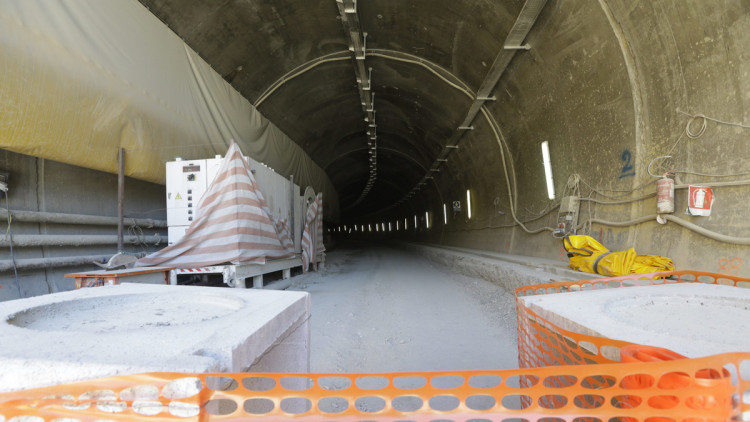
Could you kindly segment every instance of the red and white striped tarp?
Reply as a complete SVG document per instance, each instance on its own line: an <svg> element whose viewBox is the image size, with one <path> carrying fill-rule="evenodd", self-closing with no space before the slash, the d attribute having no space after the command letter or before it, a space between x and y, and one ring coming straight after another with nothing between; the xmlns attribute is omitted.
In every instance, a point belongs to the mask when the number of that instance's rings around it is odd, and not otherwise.
<svg viewBox="0 0 750 422"><path fill-rule="evenodd" d="M243 156L238 145L234 143L229 149L214 180L199 203L195 219L189 227L184 237L176 243L137 261L136 266L172 266L178 268L194 268L229 263L235 264L244 263L264 264L267 259L279 259L294 256L293 244L285 221L275 222L246 161Z"/></svg>
<svg viewBox="0 0 750 422"><path fill-rule="evenodd" d="M322 193L318 193L314 201L308 208L305 221L305 226L302 239L302 267L304 272L308 271L310 263L315 264L317 255L325 250L323 242L323 229L322 218L323 214L322 199Z"/></svg>

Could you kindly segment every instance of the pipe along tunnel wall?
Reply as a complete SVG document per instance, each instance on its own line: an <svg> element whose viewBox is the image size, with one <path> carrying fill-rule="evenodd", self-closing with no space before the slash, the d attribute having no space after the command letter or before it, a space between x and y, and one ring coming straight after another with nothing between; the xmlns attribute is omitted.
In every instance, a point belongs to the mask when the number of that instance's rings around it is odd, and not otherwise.
<svg viewBox="0 0 750 422"><path fill-rule="evenodd" d="M64 277L65 273L94 269L93 261L104 262L117 252L117 175L105 173L6 151L0 149L0 168L10 173L9 188L0 201L4 236L0 240L0 249L3 255L0 259L0 300L16 299L19 295L13 268L14 262L18 272L21 296L26 297L74 289L74 279ZM163 186L128 178L126 182L125 220L126 234L125 252L142 253L166 246L166 230L162 223L166 218ZM11 234L15 240L13 259L10 253ZM8 231L8 207L11 211L11 225Z"/></svg>

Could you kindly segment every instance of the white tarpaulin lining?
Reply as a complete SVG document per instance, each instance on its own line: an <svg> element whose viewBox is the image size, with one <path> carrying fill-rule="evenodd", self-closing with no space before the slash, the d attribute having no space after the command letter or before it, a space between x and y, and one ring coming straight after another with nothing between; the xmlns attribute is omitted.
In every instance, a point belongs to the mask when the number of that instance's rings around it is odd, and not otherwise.
<svg viewBox="0 0 750 422"><path fill-rule="evenodd" d="M11 151L112 173L117 173L117 151L121 147L126 150L126 176L164 184L164 163L178 156L188 159L198 159L226 153L232 139L236 140L246 154L268 165L284 177L294 174L296 183L325 193L327 217L336 220L338 216L338 197L327 175L298 145L265 118L243 97L178 37L136 0L3 0L0 6L0 147Z"/></svg>

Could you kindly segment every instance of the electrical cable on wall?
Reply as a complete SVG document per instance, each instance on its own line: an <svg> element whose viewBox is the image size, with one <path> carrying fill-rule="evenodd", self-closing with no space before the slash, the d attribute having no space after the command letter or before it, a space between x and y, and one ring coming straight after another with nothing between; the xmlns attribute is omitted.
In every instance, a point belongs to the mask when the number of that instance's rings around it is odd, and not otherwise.
<svg viewBox="0 0 750 422"><path fill-rule="evenodd" d="M502 165L505 177L506 185L509 193L510 201L510 210L514 221L526 232L530 234L540 233L546 231L554 232L555 229L551 227L543 227L536 229L530 229L522 222L518 218L516 212L516 203L517 199L514 196L514 191L511 185L511 181L508 170L508 165L506 161L505 150L507 148L510 154L510 150L507 146L497 127L493 124L493 120L490 118L489 113L483 105L481 111L489 123L492 130L500 147ZM514 186L516 181L515 177L513 178ZM513 174L515 175L515 171L513 168Z"/></svg>
<svg viewBox="0 0 750 422"><path fill-rule="evenodd" d="M737 127L745 129L750 129L750 125L746 125L742 123L736 123L724 121L716 118L706 116L702 114L698 114L694 115L688 113L677 109L677 112L690 117L700 117L705 120L709 120L720 124Z"/></svg>
<svg viewBox="0 0 750 422"><path fill-rule="evenodd" d="M684 130L680 135L667 154L656 158L651 161L648 167L648 173L653 177L659 178L661 175L651 173L651 166L655 160L661 158L665 159L660 163L661 168L668 158L672 158L672 154L677 146L681 141L684 135L691 139L696 139L702 136L705 132L707 128L707 122L710 121L720 124L746 129L750 129L750 126L740 123L727 122L716 118L706 116L700 113L696 114L689 114L678 109L677 112L691 118L686 122ZM729 177L739 175L745 175L750 174L750 172L739 173L723 175L709 174L689 171L677 170L670 170L675 173L686 174L690 174L707 177ZM696 130L694 123L700 120Z"/></svg>
<svg viewBox="0 0 750 422"><path fill-rule="evenodd" d="M638 202L655 196L657 192L649 192L634 198L627 197L656 183L656 179L663 176L652 173L652 165L658 160L662 158L661 167L685 136L693 140L701 137L707 129L707 121L748 129L750 126L738 123L727 122L700 114L693 115L677 110L682 114L690 117L679 137L672 146L668 154L654 158L649 163L647 171L654 179L648 180L633 188L624 190L598 188L591 185L577 174L571 175L563 193L563 197L570 191L576 193L579 200L588 203L588 219L575 227L590 233L592 224L596 223L616 227L627 227L655 220L656 214L622 222L595 219L591 204L605 205L621 205ZM519 225L526 233L533 234L549 231L556 233L553 227L543 227L536 229L530 229L525 225L529 222L536 220L558 209L558 221L560 217L559 202L530 220L521 221L517 214L517 188L514 169L512 187L505 151L511 151L486 109L482 106L481 110L490 126L500 147L502 165L508 191L511 215L515 224L507 225L487 226L470 230L509 228ZM667 215L667 219L688 229L718 241L737 244L750 244L750 238L732 237L708 230L679 218ZM740 172L720 175L682 170L673 170L674 173L691 174L706 177L728 177L748 175L750 172ZM701 183L707 186L739 186L750 185L750 180L740 180L727 182ZM579 183L590 189L587 196L581 194ZM689 185L681 184L675 186L675 189L686 189ZM594 198L596 194L612 201L604 201ZM609 194L613 192L620 193L616 195Z"/></svg>
<svg viewBox="0 0 750 422"><path fill-rule="evenodd" d="M640 185L628 193L632 193L654 183L665 174L689 174L704 177L710 177L717 178L747 176L750 172L737 172L726 174L714 174L684 170L664 170L664 164L668 159L672 158L672 154L685 135L690 139L697 139L705 133L709 121L750 130L750 126L738 123L727 122L700 114L693 115L678 110L678 112L690 117L679 137L672 146L667 155L659 156L652 159L647 167L647 172L654 180ZM750 238L730 236L707 229L675 216L663 213L662 217L667 221L673 222L689 230L720 242L741 245L750 245ZM588 231L593 223L614 227L627 227L656 220L657 215L653 214L626 221L619 222L594 218L589 208L589 218L577 227ZM589 202L589 207L591 203L602 205L621 205L641 201L655 196L656 192L648 193L638 197L612 201L603 201L593 198L593 193L602 194L600 190L594 188L581 179L579 180L592 190L587 197L579 200ZM743 186L750 185L750 180L737 180L724 182L700 182L702 186L712 187L719 186ZM652 166L660 159L659 165L666 173L656 174L652 171ZM674 185L674 189L687 189L689 184Z"/></svg>

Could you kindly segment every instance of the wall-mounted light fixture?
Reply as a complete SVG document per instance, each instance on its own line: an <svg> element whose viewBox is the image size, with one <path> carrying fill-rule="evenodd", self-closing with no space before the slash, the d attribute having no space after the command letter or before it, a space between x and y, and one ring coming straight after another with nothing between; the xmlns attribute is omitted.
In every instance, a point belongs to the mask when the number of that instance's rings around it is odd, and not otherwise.
<svg viewBox="0 0 750 422"><path fill-rule="evenodd" d="M468 220L469 219L473 218L472 217L471 196L471 192L468 188L466 192L467 201L467 205L466 203L467 209Z"/></svg>
<svg viewBox="0 0 750 422"><path fill-rule="evenodd" d="M555 199L555 195L553 177L551 167L551 163L549 150L548 141L543 141L541 145L543 160L543 164L545 173L547 190L548 194L548 198L551 200Z"/></svg>

